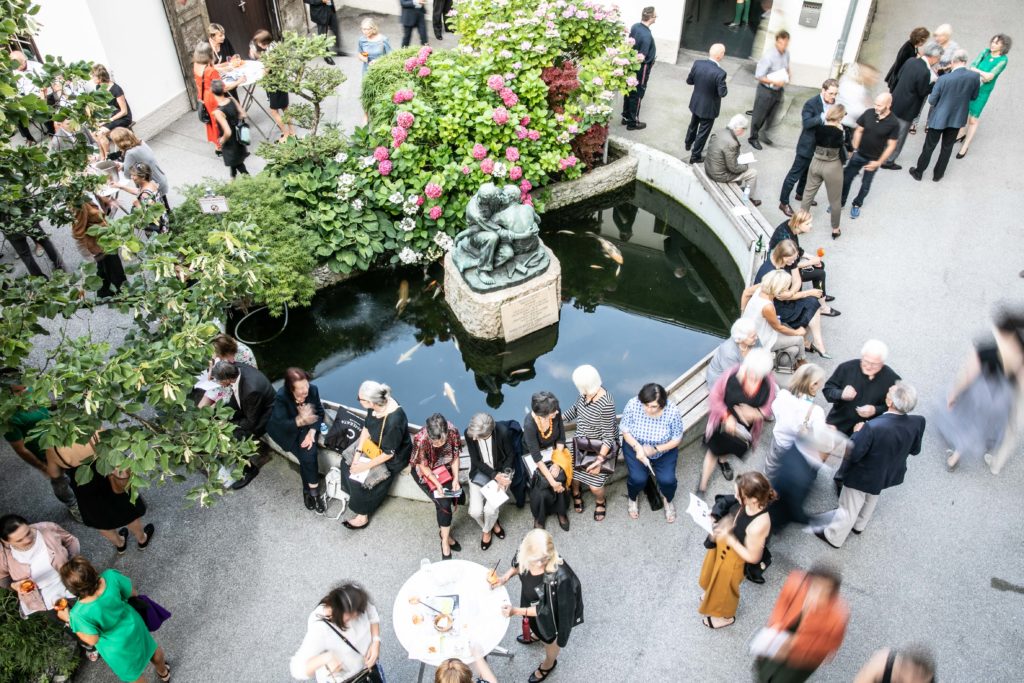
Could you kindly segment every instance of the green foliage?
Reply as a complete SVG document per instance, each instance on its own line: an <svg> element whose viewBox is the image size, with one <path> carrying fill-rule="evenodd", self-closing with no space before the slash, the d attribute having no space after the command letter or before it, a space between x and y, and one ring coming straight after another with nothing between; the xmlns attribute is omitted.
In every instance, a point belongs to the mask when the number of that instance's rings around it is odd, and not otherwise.
<svg viewBox="0 0 1024 683"><path fill-rule="evenodd" d="M62 626L38 615L23 620L20 614L18 598L13 591L0 589L0 683L48 683L56 675L71 676L80 663L77 646Z"/></svg>
<svg viewBox="0 0 1024 683"><path fill-rule="evenodd" d="M292 103L288 110L289 117L301 126L310 130L315 136L322 116L322 101L334 94L346 77L340 70L319 64L319 59L331 54L330 47L332 40L325 36L305 36L287 31L283 40L275 43L260 57L266 72L260 84L268 91L283 91L295 94L305 99L307 103Z"/></svg>
<svg viewBox="0 0 1024 683"><path fill-rule="evenodd" d="M209 180L204 184L192 186L185 191L186 199L175 211L175 235L177 244L199 250L206 248L209 235L223 226L224 216L201 213L197 200L209 189L216 195L226 196L229 207L227 219L249 223L253 229L251 240L265 248L264 256L252 264L255 281L242 301L242 305L265 304L277 313L286 305L308 305L315 291L312 272L317 263L316 221L302 211L300 206L288 200L282 179L266 173L252 176L241 176L230 182Z"/></svg>
<svg viewBox="0 0 1024 683"><path fill-rule="evenodd" d="M259 147L258 154L266 160L269 172L280 175L286 175L307 162L314 165L320 165L336 158L345 152L348 146L348 140L339 126L334 123L326 123L317 135L310 135L305 137L293 136L277 143L263 142Z"/></svg>
<svg viewBox="0 0 1024 683"><path fill-rule="evenodd" d="M406 60L417 55L419 48L410 46L392 52L373 61L363 78L361 89L361 104L370 121L389 121L393 119L395 108L392 98L395 91L412 80L403 67Z"/></svg>

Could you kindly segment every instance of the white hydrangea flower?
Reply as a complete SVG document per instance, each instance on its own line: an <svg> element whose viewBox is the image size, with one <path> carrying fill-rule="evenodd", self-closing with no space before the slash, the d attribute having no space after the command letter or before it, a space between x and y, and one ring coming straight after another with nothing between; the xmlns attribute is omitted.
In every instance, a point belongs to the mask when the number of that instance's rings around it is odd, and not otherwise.
<svg viewBox="0 0 1024 683"><path fill-rule="evenodd" d="M433 239L435 243L446 252L453 248L454 242L452 238L447 234L443 232L436 232Z"/></svg>
<svg viewBox="0 0 1024 683"><path fill-rule="evenodd" d="M404 247L398 254L399 260L404 264L414 264L418 262L420 257L418 253L408 247Z"/></svg>
<svg viewBox="0 0 1024 683"><path fill-rule="evenodd" d="M404 199L403 195L400 192L396 192L389 196L388 201L393 204L398 205L403 203Z"/></svg>
<svg viewBox="0 0 1024 683"><path fill-rule="evenodd" d="M374 166L377 162L374 156L370 155L361 158L360 163L363 167L367 167Z"/></svg>
<svg viewBox="0 0 1024 683"><path fill-rule="evenodd" d="M409 232L415 229L416 225L415 220L409 217L405 217L400 221L399 226L404 232Z"/></svg>
<svg viewBox="0 0 1024 683"><path fill-rule="evenodd" d="M361 199L356 199L351 202L351 207L354 211L359 212L363 210L363 203Z"/></svg>
<svg viewBox="0 0 1024 683"><path fill-rule="evenodd" d="M347 153L343 152L339 152L335 157L335 161L340 164L345 163L348 159Z"/></svg>
<svg viewBox="0 0 1024 683"><path fill-rule="evenodd" d="M508 172L508 167L502 162L495 162L493 170L493 176L499 178L503 178L507 176Z"/></svg>

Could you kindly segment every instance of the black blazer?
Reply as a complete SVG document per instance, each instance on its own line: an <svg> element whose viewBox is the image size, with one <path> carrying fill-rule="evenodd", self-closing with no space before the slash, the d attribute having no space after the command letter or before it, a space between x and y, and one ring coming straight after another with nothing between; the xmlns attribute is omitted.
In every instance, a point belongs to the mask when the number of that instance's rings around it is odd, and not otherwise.
<svg viewBox="0 0 1024 683"><path fill-rule="evenodd" d="M425 20L425 6L416 6L413 0L400 0L401 10L401 17L400 21L402 26L415 26L421 20Z"/></svg>
<svg viewBox="0 0 1024 683"><path fill-rule="evenodd" d="M822 125L821 115L825 109L820 93L805 102L803 106L801 115L802 121L802 130L797 144L796 155L809 158L813 157L816 144L816 129Z"/></svg>
<svg viewBox="0 0 1024 683"><path fill-rule="evenodd" d="M319 430L325 416L325 411L319 396L318 389L311 383L305 403L312 406L319 419L315 423L301 427L296 426L295 420L298 415L298 406L285 386L277 390L270 419L267 425L267 431L277 444L281 447L296 455L305 453L316 452L316 443L315 439L312 449L303 451L300 446L310 429Z"/></svg>
<svg viewBox="0 0 1024 683"><path fill-rule="evenodd" d="M332 16L336 10L332 0L325 4L322 0L304 0L305 4L310 5L310 18L315 24L326 25L330 23Z"/></svg>
<svg viewBox="0 0 1024 683"><path fill-rule="evenodd" d="M268 379L260 371L243 364L237 364L240 374L238 393L240 404L233 392L229 405L236 411L231 420L236 426L234 434L237 439L258 438L264 434L273 410L276 392Z"/></svg>
<svg viewBox="0 0 1024 683"><path fill-rule="evenodd" d="M691 67L686 83L694 86L689 103L689 109L694 116L705 119L714 119L719 115L721 99L727 95L726 72L714 60L706 59L695 61Z"/></svg>
<svg viewBox="0 0 1024 683"><path fill-rule="evenodd" d="M492 436L494 468L488 466L482 459L478 442L470 438L468 434L464 434L466 447L470 458L470 469L469 473L470 481L477 473L481 473L493 480L495 474L506 468L514 468L516 455L510 432L504 422L496 422Z"/></svg>
<svg viewBox="0 0 1024 683"><path fill-rule="evenodd" d="M885 77L885 81L889 88L890 92L894 91L899 79L899 73L903 65L910 59L916 56L917 50L908 39L901 47L889 71Z"/></svg>
<svg viewBox="0 0 1024 683"><path fill-rule="evenodd" d="M912 58L905 63L899 72L897 84L893 93L892 112L900 119L904 121L911 121L919 115L932 87L931 78L931 69L925 60L920 58Z"/></svg>
<svg viewBox="0 0 1024 683"><path fill-rule="evenodd" d="M868 494L878 495L883 489L903 484L908 455L916 455L920 453L926 423L925 418L919 415L905 415L887 412L867 422L852 438L854 448L845 458L834 478L843 485Z"/></svg>

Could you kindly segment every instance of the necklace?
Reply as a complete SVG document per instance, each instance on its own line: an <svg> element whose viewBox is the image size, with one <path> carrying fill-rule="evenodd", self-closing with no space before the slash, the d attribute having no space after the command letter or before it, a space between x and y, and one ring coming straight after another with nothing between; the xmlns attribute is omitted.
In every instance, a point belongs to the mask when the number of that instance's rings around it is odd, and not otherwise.
<svg viewBox="0 0 1024 683"><path fill-rule="evenodd" d="M546 433L542 424L542 419L535 415L533 417L539 433L540 437L545 440L551 437L553 430L553 420L549 418L547 419L548 425Z"/></svg>

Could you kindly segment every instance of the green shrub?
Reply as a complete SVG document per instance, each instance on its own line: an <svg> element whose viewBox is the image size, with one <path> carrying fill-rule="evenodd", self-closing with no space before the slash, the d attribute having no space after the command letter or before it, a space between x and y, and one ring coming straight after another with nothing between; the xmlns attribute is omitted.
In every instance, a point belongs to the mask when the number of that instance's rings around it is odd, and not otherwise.
<svg viewBox="0 0 1024 683"><path fill-rule="evenodd" d="M39 615L24 620L20 615L18 599L13 591L0 589L0 683L47 683L56 675L71 676L80 663L77 647L69 633L59 625Z"/></svg>
<svg viewBox="0 0 1024 683"><path fill-rule="evenodd" d="M390 53L374 61L364 76L361 89L361 104L370 121L389 121L394 117L395 107L391 100L393 93L405 84L411 83L412 77L404 70L403 65L406 60L417 55L419 48L410 46Z"/></svg>

